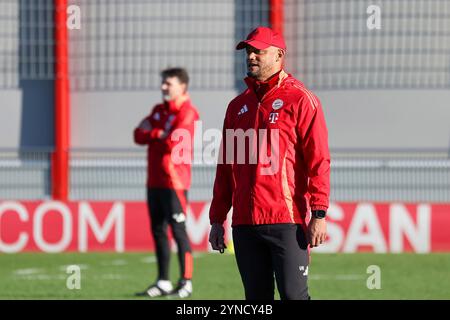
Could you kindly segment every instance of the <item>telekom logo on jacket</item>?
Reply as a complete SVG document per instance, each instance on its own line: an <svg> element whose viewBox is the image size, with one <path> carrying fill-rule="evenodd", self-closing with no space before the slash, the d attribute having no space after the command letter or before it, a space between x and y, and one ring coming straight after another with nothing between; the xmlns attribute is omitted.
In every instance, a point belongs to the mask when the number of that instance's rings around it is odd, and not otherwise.
<svg viewBox="0 0 450 320"><path fill-rule="evenodd" d="M278 113L274 112L272 112L271 114L270 112L269 118L269 122L272 124L276 123L276 122L278 119Z"/></svg>

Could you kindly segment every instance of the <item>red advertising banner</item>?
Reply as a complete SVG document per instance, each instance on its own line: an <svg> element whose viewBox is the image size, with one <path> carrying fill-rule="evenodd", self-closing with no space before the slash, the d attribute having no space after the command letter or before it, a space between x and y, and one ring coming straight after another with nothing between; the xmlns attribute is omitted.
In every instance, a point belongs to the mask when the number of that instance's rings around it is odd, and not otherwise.
<svg viewBox="0 0 450 320"><path fill-rule="evenodd" d="M150 232L150 224L146 202L64 202L54 201L36 202L4 201L0 204L0 252L11 253L27 251L57 252L72 251L86 252L91 251L153 251L153 243ZM370 203L331 203L328 213L328 237L325 243L312 252L359 252L363 251L384 253L409 252L421 253L450 251L450 204L440 204ZM210 202L191 202L188 208L186 223L193 249L197 251L209 251L208 238L210 228L208 215ZM226 237L229 241L231 233L230 221L231 211L226 228Z"/></svg>

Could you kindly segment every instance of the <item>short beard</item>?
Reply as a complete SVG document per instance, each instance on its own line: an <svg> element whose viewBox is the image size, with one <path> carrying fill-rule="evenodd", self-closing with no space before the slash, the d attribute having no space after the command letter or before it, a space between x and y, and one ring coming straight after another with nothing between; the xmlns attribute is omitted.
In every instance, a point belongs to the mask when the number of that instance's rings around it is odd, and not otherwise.
<svg viewBox="0 0 450 320"><path fill-rule="evenodd" d="M260 72L255 73L248 71L247 74L247 76L252 78L256 79L260 76Z"/></svg>
<svg viewBox="0 0 450 320"><path fill-rule="evenodd" d="M270 69L266 66L267 67L262 67L260 66L257 70L257 71L253 73L254 72L248 71L246 75L254 79L259 80L262 78L264 73L268 73L266 72Z"/></svg>

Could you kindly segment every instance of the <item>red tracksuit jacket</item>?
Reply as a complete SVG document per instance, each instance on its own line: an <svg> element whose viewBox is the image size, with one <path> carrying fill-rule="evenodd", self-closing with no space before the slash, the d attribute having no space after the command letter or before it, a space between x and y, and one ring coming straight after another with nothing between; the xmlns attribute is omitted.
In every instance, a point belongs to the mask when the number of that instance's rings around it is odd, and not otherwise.
<svg viewBox="0 0 450 320"><path fill-rule="evenodd" d="M192 159L193 140L194 130L194 122L199 119L198 110L192 105L189 96L185 95L175 101L165 102L154 107L151 113L146 119L150 122L151 130L144 130L137 127L134 131L134 139L137 144L148 145L147 157L148 163L147 182L147 186L153 188L168 188L178 190L189 190L191 182L191 163L174 163L171 156L172 151L179 141L171 141L171 133L176 129L185 129L189 131L191 140L189 144L182 144L189 147L183 149L189 159ZM161 132L167 132L166 138L158 138Z"/></svg>
<svg viewBox="0 0 450 320"><path fill-rule="evenodd" d="M232 225L249 225L287 223L296 223L305 225L305 218L309 205L312 210L327 210L329 203L329 192L330 158L328 146L328 134L324 116L319 99L304 87L302 83L281 70L278 83L263 96L260 102L253 89L252 79L246 78L245 80L249 88L230 102L225 115L221 154L217 168L210 213L210 223L223 223L229 210L233 207ZM225 141L226 129L246 129L267 129L267 145L259 149L258 158L271 147L271 130L276 129L279 134L279 152L272 154L273 158L269 164L260 163L252 164L248 161L244 164L236 164L236 154L233 163L227 162L225 157L229 150ZM279 168L271 174L262 174L264 168L270 167L277 160ZM246 158L250 150L246 148Z"/></svg>

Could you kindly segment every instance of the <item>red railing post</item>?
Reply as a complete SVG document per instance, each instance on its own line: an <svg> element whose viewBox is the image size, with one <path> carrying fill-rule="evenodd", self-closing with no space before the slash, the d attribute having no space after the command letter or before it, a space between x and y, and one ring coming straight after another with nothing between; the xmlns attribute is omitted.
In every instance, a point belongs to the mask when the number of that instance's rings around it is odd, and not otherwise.
<svg viewBox="0 0 450 320"><path fill-rule="evenodd" d="M271 27L274 31L276 31L282 35L284 30L283 26L284 22L283 9L283 0L270 0L269 19Z"/></svg>
<svg viewBox="0 0 450 320"><path fill-rule="evenodd" d="M70 144L70 101L68 59L68 32L66 24L67 18L67 0L54 0L55 10L55 87L54 114L54 140L55 148L52 157L52 182L51 187L53 199L64 201L68 199L69 171L69 155L68 155Z"/></svg>

